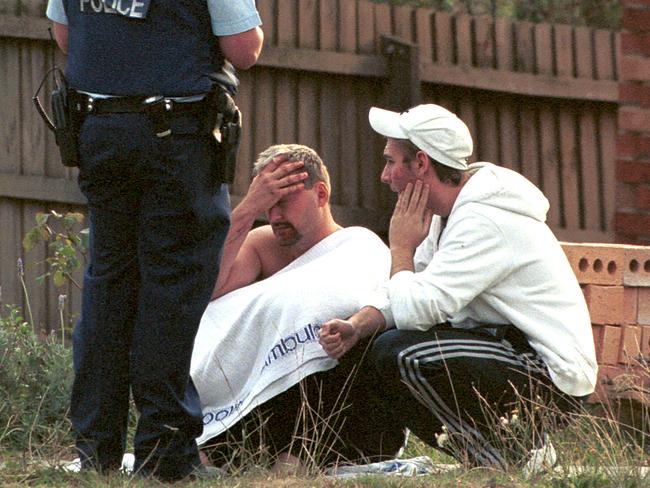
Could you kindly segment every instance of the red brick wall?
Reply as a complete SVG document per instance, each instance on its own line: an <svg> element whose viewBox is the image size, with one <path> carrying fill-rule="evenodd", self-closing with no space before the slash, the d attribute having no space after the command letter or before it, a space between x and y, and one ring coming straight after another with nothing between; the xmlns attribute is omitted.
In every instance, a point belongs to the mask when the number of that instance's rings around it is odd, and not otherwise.
<svg viewBox="0 0 650 488"><path fill-rule="evenodd" d="M623 13L622 22L619 83L619 99L617 157L617 177L619 186L618 193L629 197L617 199L617 208L614 225L617 242L636 244L650 244L650 0L622 0Z"/></svg>
<svg viewBox="0 0 650 488"><path fill-rule="evenodd" d="M590 244L562 243L563 248L581 286L590 312L599 369L598 381L595 394L591 397L592 401L603 402L613 398L635 398L650 402L643 390L650 388L650 246L611 244Z"/></svg>

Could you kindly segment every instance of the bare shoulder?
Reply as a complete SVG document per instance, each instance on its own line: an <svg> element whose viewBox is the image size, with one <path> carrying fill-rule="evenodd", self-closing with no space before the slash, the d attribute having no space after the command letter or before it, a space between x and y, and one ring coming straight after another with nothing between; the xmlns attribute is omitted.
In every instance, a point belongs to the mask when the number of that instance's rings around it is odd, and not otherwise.
<svg viewBox="0 0 650 488"><path fill-rule="evenodd" d="M253 247L259 258L262 270L262 279L269 277L290 263L292 259L287 249L279 246L270 225L265 225L251 230L247 238L248 243Z"/></svg>

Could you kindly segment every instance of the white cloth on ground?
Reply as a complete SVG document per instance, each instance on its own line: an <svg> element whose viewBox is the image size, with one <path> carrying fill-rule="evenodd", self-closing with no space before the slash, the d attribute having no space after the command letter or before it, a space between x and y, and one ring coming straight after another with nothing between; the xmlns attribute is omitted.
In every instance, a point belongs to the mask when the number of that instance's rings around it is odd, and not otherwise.
<svg viewBox="0 0 650 488"><path fill-rule="evenodd" d="M318 342L318 331L322 323L333 318L345 318L356 312L370 293L389 277L390 252L377 235L362 227L349 227L331 234L283 269L268 278L232 292L210 303L205 311L196 337L191 368L191 376L201 398L204 426L203 435L196 440L200 445L229 428L254 408L291 387L310 374L334 368L338 361L327 356Z"/></svg>
<svg viewBox="0 0 650 488"><path fill-rule="evenodd" d="M396 476L409 477L422 476L445 473L461 467L461 464L434 464L429 456L420 456L408 459L395 459L367 464L337 465L326 470L326 476L337 478L355 478L369 476Z"/></svg>

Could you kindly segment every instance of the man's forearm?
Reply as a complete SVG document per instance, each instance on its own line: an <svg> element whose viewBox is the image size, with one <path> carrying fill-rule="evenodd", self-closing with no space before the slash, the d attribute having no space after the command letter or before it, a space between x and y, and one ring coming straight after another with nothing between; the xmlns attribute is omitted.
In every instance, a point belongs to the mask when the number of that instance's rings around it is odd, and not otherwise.
<svg viewBox="0 0 650 488"><path fill-rule="evenodd" d="M246 198L232 211L230 228L225 241L219 274L212 297L214 299L221 295L221 290L228 281L234 262L239 252L259 213L257 209L247 204Z"/></svg>
<svg viewBox="0 0 650 488"><path fill-rule="evenodd" d="M390 277L401 271L414 271L414 250L407 249L403 248L395 248L391 247L391 266Z"/></svg>
<svg viewBox="0 0 650 488"><path fill-rule="evenodd" d="M349 319L360 339L371 337L385 330L386 328L386 322L384 316L377 308L371 306L367 306L363 308Z"/></svg>

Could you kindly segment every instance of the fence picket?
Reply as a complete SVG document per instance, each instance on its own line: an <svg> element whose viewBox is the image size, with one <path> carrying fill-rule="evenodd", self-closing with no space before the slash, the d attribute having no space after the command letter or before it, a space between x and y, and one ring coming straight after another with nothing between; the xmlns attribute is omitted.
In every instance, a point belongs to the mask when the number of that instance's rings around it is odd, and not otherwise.
<svg viewBox="0 0 650 488"><path fill-rule="evenodd" d="M496 68L503 71L511 71L514 69L513 52L513 39L514 35L513 28L513 23L507 20L501 18L495 19L495 36L496 54L495 58L496 64Z"/></svg>
<svg viewBox="0 0 650 488"><path fill-rule="evenodd" d="M320 1L320 50L327 51L336 51L338 47L337 31L338 19L338 7L337 0Z"/></svg>
<svg viewBox="0 0 650 488"><path fill-rule="evenodd" d="M592 38L592 30L584 27L577 27L574 34L575 38L575 47L576 51L575 62L575 72L577 77L582 78L593 78L595 70L593 53Z"/></svg>
<svg viewBox="0 0 650 488"><path fill-rule="evenodd" d="M265 45L276 45L276 21L275 23L276 0L264 0L257 5L257 9L260 15L263 24L264 40Z"/></svg>
<svg viewBox="0 0 650 488"><path fill-rule="evenodd" d="M456 15L454 19L455 30L456 64L467 66L473 66L473 55L474 47L471 40L472 38L472 17L468 15Z"/></svg>
<svg viewBox="0 0 650 488"><path fill-rule="evenodd" d="M475 45L474 43L475 65L479 67L492 68L496 67L495 59L494 26L494 22L492 18L487 16L482 16L474 18Z"/></svg>
<svg viewBox="0 0 650 488"><path fill-rule="evenodd" d="M346 80L341 82L339 89L340 110L341 144L339 152L340 176L339 184L340 204L349 207L355 207L359 205L359 167L362 163L357 157L358 151L357 124L357 100L355 93L359 86L352 80Z"/></svg>
<svg viewBox="0 0 650 488"><path fill-rule="evenodd" d="M519 171L521 163L519 155L519 144L520 136L516 113L516 104L509 100L499 104L498 110L499 129L500 141L500 164L508 168Z"/></svg>
<svg viewBox="0 0 650 488"><path fill-rule="evenodd" d="M479 100L479 105L480 109L478 113L477 136L476 144L477 146L476 152L478 160L491 162L497 164L499 163L499 140L498 129L497 106L499 102L489 95Z"/></svg>
<svg viewBox="0 0 650 488"><path fill-rule="evenodd" d="M598 30L594 34L595 69L596 78L600 80L611 80L615 79L614 59L614 47L613 43L614 37L611 31Z"/></svg>
<svg viewBox="0 0 650 488"><path fill-rule="evenodd" d="M375 31L377 34L376 45L379 46L379 39L382 34L391 35L393 34L392 19L392 14L390 5L384 3L380 4L375 4L375 17L374 21L375 25Z"/></svg>
<svg viewBox="0 0 650 488"><path fill-rule="evenodd" d="M447 65L455 63L455 46L452 23L453 19L449 13L440 11L434 13L435 49L435 63L443 65Z"/></svg>
<svg viewBox="0 0 650 488"><path fill-rule="evenodd" d="M358 0L357 32L358 34L358 52L362 54L372 54L376 51L375 37L376 39L374 17L375 19L374 8L375 4L369 0Z"/></svg>
<svg viewBox="0 0 650 488"><path fill-rule="evenodd" d="M368 121L368 110L376 104L376 94L375 85L370 85L359 92L359 106L357 123L359 140L358 147L358 160L360 164L359 174L360 182L360 207L374 209L379 208L382 200L381 191L377 191L377 185L383 165L382 153L383 149L382 138L373 131Z"/></svg>
<svg viewBox="0 0 650 488"><path fill-rule="evenodd" d="M415 33L413 18L414 20L414 15L413 8L409 6L396 6L393 8L394 22L395 27L394 32L395 36L409 42L415 42Z"/></svg>
<svg viewBox="0 0 650 488"><path fill-rule="evenodd" d="M318 49L318 4L317 0L299 0L297 18L298 16L298 47L306 49Z"/></svg>
<svg viewBox="0 0 650 488"><path fill-rule="evenodd" d="M297 142L309 146L318 152L318 128L315 122L315 116L318 112L318 78L311 73L299 72L297 81L298 85L297 90L298 95L297 108ZM299 23L298 47L305 49L318 49L318 26L319 7L317 0L300 0L298 16Z"/></svg>
<svg viewBox="0 0 650 488"><path fill-rule="evenodd" d="M2 171L8 173L19 173L22 159L21 136L21 111L22 105L21 98L20 59L20 48L18 42L11 40L5 40L0 47L0 95L7 110L3 110L3 115L0 119L0 159L2 166Z"/></svg>
<svg viewBox="0 0 650 488"><path fill-rule="evenodd" d="M340 172L339 145L341 130L339 122L338 86L335 80L325 78L321 78L320 83L320 98L319 133L321 157L329 169L332 186L332 203L340 204L342 196L339 177Z"/></svg>
<svg viewBox="0 0 650 488"><path fill-rule="evenodd" d="M19 221L21 213L21 204L17 201L4 198L0 198L0 225L2 229L2 239L0 239L0 287L2 294L0 302L3 307L11 304L21 306L23 303L23 296L22 289L18 274L17 265L18 258L21 257L21 226ZM6 311L2 310L3 315Z"/></svg>
<svg viewBox="0 0 650 488"><path fill-rule="evenodd" d="M296 0L277 0L277 43L278 47L287 48L297 47L298 29L298 10Z"/></svg>
<svg viewBox="0 0 650 488"><path fill-rule="evenodd" d="M584 224L586 229L600 229L602 220L600 200L603 196L601 192L597 191L601 179L600 164L597 143L597 137L598 137L595 107L589 106L585 106L580 110L579 119L579 133L580 137L579 144L580 163L581 167L580 178L584 202L583 206L584 210Z"/></svg>
<svg viewBox="0 0 650 488"><path fill-rule="evenodd" d="M556 122L556 116L550 108L542 106L539 111L539 132L537 139L540 145L540 160L541 166L540 170L542 175L541 184L541 188L550 203L550 207L547 217L547 221L551 226L556 227L561 226L561 194L559 172L559 165L558 142L556 139L557 130L555 126Z"/></svg>
<svg viewBox="0 0 650 488"><path fill-rule="evenodd" d="M20 101L20 112L22 116L21 124L22 128L20 140L22 147L22 174L39 175L45 174L46 141L45 136L46 127L34 108L31 97L35 92L47 67L44 51L39 43L32 41L21 46L20 53L20 75L24 94L25 92L31 96L21 96Z"/></svg>
<svg viewBox="0 0 650 488"><path fill-rule="evenodd" d="M569 230L576 230L582 228L581 223L581 205L579 199L580 193L578 173L578 168L576 130L576 120L575 110L570 107L561 107L559 114L560 153L561 169L561 176L564 206L565 228Z"/></svg>
<svg viewBox="0 0 650 488"><path fill-rule="evenodd" d="M603 195L602 201L602 219L601 228L606 231L613 227L614 217L616 206L617 189L616 180L616 167L612 162L616 162L616 138L607 136L610 134L616 134L617 128L617 116L615 111L605 110L601 108L598 118L597 134L602 135L597 138L599 146L601 174L601 178L596 189L597 192Z"/></svg>
<svg viewBox="0 0 650 488"><path fill-rule="evenodd" d="M559 173L559 165L558 142L556 138L557 131L555 126L556 118L553 109L543 102L539 107L539 132L536 137L539 148L539 160L540 166L539 170L541 177L540 182L541 188L551 203L546 222L553 226L559 226L561 222L561 207L560 203L561 195ZM552 41L553 43L553 34L551 24L536 24L534 28L534 40L536 65L534 72L552 77L554 71Z"/></svg>
<svg viewBox="0 0 650 488"><path fill-rule="evenodd" d="M521 72L530 73L534 72L534 39L533 41L534 24L530 22L517 22L515 25L515 58L514 62L516 71Z"/></svg>
<svg viewBox="0 0 650 488"><path fill-rule="evenodd" d="M573 44L573 32L571 26L563 25L556 25L553 30L554 34L554 49L556 56L555 66L557 75L563 77L570 77L574 76L573 54L572 48Z"/></svg>
<svg viewBox="0 0 650 488"><path fill-rule="evenodd" d="M274 79L271 73L267 70L255 71L254 86L254 124L255 130L251 132L251 136L254 142L254 153L257 154L273 144L277 143L274 130Z"/></svg>
<svg viewBox="0 0 650 488"><path fill-rule="evenodd" d="M252 169L255 156L252 144L252 137L243 136L238 153L234 184L232 189L233 193L240 195L245 195L247 191L251 178ZM240 85L236 101L242 115L242 134L246 135L251 133L254 127L253 122L254 100L253 85L254 81L251 72L244 72L240 74Z"/></svg>
<svg viewBox="0 0 650 488"><path fill-rule="evenodd" d="M521 170L524 175L537 186L541 185L540 176L540 164L537 144L539 140L539 126L538 111L536 106L528 105L521 106L519 112L521 132Z"/></svg>
<svg viewBox="0 0 650 488"><path fill-rule="evenodd" d="M418 46L420 59L427 63L433 63L434 58L432 30L432 23L433 9L427 8L421 8L415 10L416 22L416 40L414 41Z"/></svg>

